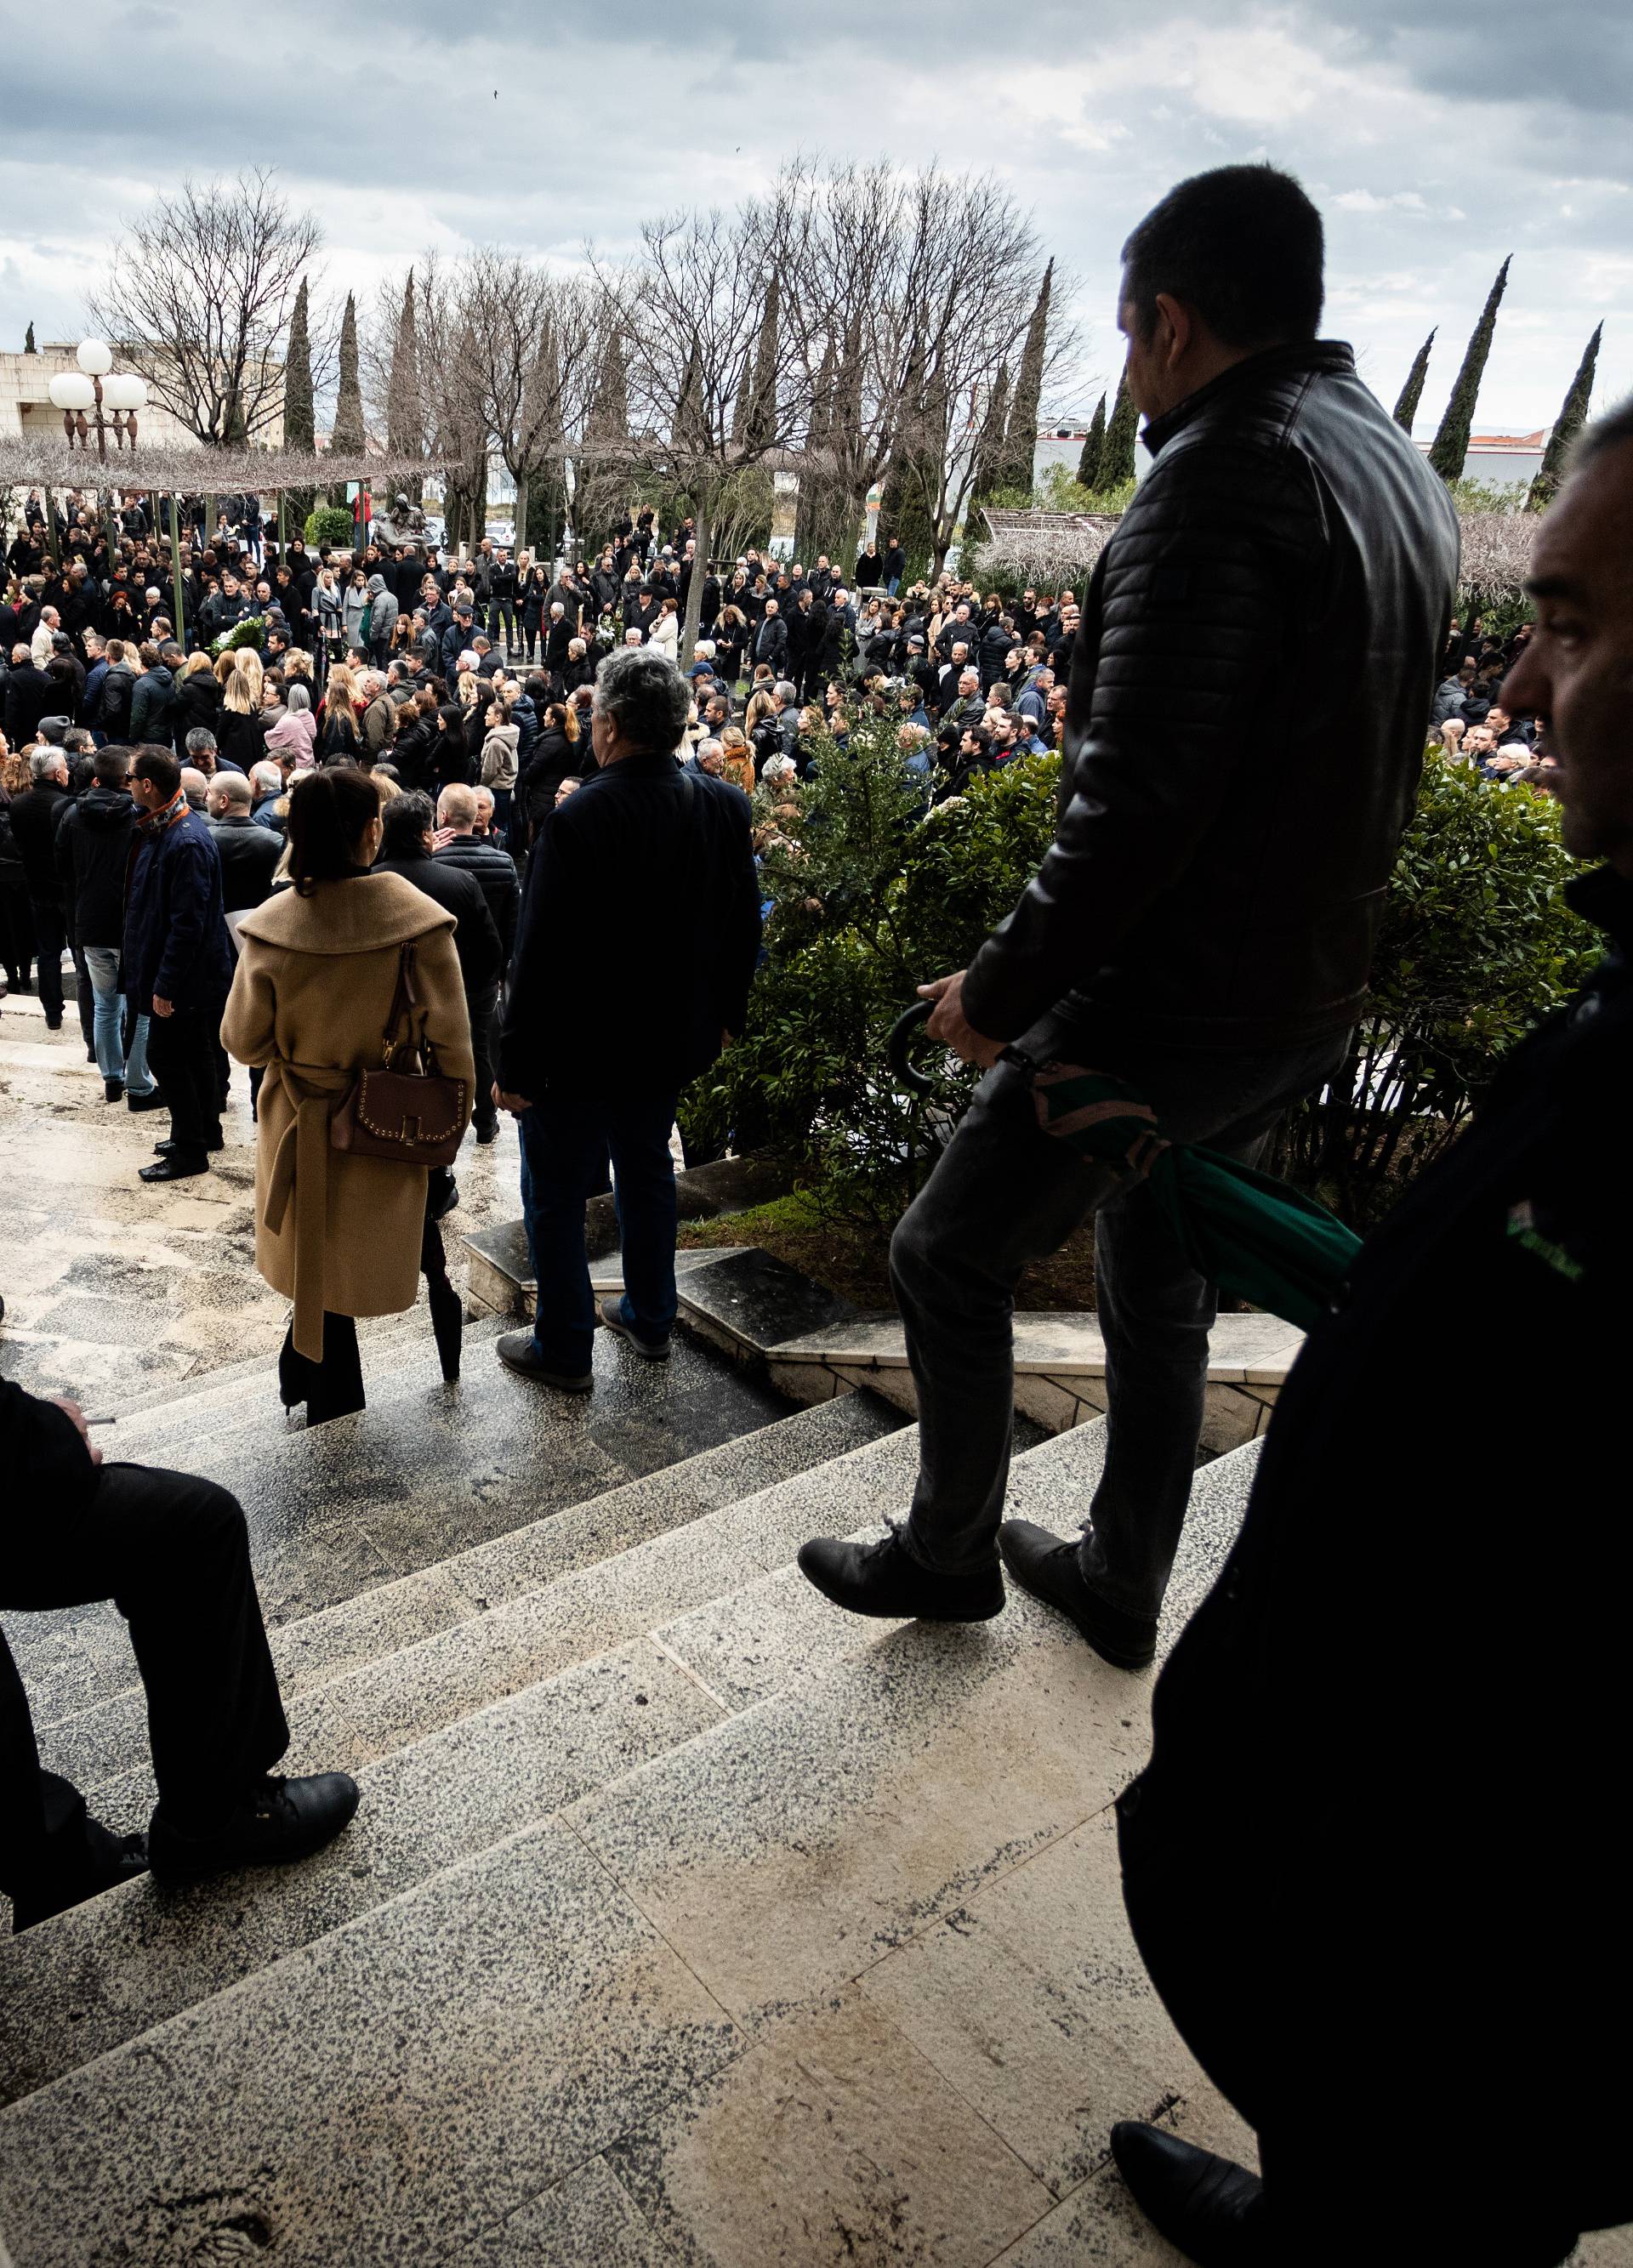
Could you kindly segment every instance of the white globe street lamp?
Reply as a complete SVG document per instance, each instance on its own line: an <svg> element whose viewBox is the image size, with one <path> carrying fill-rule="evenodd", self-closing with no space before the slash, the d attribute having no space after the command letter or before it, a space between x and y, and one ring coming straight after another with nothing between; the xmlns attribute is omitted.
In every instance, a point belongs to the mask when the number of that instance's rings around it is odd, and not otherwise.
<svg viewBox="0 0 1633 2268"><path fill-rule="evenodd" d="M85 340L77 350L78 370L58 372L48 383L50 402L63 412L63 428L70 450L77 441L88 449L91 431L94 430L100 456L106 460L107 432L112 431L120 448L128 441L134 451L137 432L137 413L146 407L146 388L141 378L130 373L111 374L113 350L107 342L95 338Z"/></svg>

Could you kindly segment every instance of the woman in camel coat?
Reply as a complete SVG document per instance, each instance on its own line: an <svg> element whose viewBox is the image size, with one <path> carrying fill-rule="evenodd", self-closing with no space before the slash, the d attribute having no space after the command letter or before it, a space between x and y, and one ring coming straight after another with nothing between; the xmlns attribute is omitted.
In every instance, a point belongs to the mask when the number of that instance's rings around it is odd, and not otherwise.
<svg viewBox="0 0 1633 2268"><path fill-rule="evenodd" d="M368 777L345 769L300 775L291 793L288 827L292 888L277 892L240 922L240 956L220 1036L235 1060L266 1070L259 1097L255 1188L256 1263L266 1282L295 1303L279 1366L284 1403L307 1403L309 1425L364 1406L354 1318L398 1313L415 1304L425 1247L436 1243L433 1304L440 1260L440 1237L426 1219L427 1167L332 1149L329 1122L363 1069L379 1067L404 946L412 946L415 1038L434 1048L438 1071L464 1083L463 1122L469 1121L475 1086L472 1049L451 917L401 876L369 873L381 841L380 800Z"/></svg>

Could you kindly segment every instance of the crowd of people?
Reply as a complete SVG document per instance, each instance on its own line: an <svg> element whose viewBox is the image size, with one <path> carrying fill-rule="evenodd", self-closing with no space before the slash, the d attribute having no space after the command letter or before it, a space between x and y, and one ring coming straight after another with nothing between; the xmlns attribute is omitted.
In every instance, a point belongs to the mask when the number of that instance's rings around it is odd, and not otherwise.
<svg viewBox="0 0 1633 2268"><path fill-rule="evenodd" d="M894 1235L891 1270L918 1398L920 1473L906 1521L874 1542L811 1538L798 1564L825 1600L853 1615L980 1623L1026 1590L1117 1670L1149 1665L1193 1477L1217 1293L1139 1167L1090 1167L1049 1118L1050 1083L1113 1068L1153 1145L1201 1144L1250 1171L1286 1108L1334 1079L1363 999L1380 907L1425 751L1561 800L1567 847L1605 862L1569 892L1614 947L1579 1001L1508 1064L1482 1118L1361 1253L1285 1385L1236 1548L1156 1686L1153 1762L1118 1800L1126 1899L1149 1975L1205 2070L1259 2132L1260 2175L1136 2120L1112 2130L1116 2164L1154 2226L1202 2268L1453 2258L1539 2268L1633 2211L1622 2135L1627 1962L1615 1892L1622 1529L1596 1491L1619 1459L1620 1268L1629 1219L1620 1145L1633 934L1633 742L1628 726L1633 409L1602 421L1536 545L1531 621L1502 641L1454 623L1459 528L1445 490L1319 326L1321 220L1297 182L1257 165L1180 183L1127 239L1119 311L1154 463L1084 599L915 585L889 538L854 563L698 563L689 532L632 512L593 560L443 559L421 544L336 560L270 556L258 519L187 555L181 624L164 615L148 531L126 520L115 557L83 512L60 529L48 575L37 526L12 544L4 814L8 968L61 1023L65 953L108 1099L171 1112L151 1181L207 1171L232 1061L255 1083L257 1264L294 1307L279 1382L314 1423L362 1406L355 1318L407 1307L425 1271L446 1368L459 1359L438 1234L459 1139L515 1115L536 1307L499 1359L549 1390L590 1394L598 1328L661 1363L676 1313L671 1129L677 1095L743 1028L762 937L755 831L793 814L812 763L839 762L861 714L890 718L930 800L1027 753L1060 749L1065 794L1043 868L965 970L926 977L932 1036L989 1074ZM101 1463L78 1408L0 1387L0 1455L55 1512L0 1565L8 1607L118 1596L147 1683L159 1802L150 1839L110 1837L34 1756L26 1697L0 1643L9 1893L23 1926L148 1865L174 1878L303 1855L340 1831L358 1800L345 1775L277 1778L285 1734L237 1505L208 1484ZM1092 1213L1109 1401L1105 1467L1077 1538L1007 1517L1016 1281ZM1550 1348L1552 1415L1519 1430L1492 1319ZM618 1195L624 1290L596 1302L584 1252L585 1203L611 1167ZM1549 1552L1557 1563L1548 1708L1514 1667ZM1554 1783L1573 1840L1524 1835L1512 1792ZM255 608L263 640L209 659L196 637ZM683 676L677 629L700 571L702 639ZM1350 2136L1385 2131L1358 2172Z"/></svg>

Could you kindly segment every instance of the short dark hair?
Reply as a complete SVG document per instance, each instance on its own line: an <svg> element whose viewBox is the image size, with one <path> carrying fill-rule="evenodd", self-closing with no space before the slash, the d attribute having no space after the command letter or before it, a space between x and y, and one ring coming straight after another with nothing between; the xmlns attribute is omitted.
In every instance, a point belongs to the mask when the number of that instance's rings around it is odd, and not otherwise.
<svg viewBox="0 0 1633 2268"><path fill-rule="evenodd" d="M321 769L299 776L291 792L288 809L289 871L298 894L310 897L316 882L345 878L358 871L356 851L370 821L381 815L379 796L366 775L349 766Z"/></svg>
<svg viewBox="0 0 1633 2268"><path fill-rule="evenodd" d="M174 799L180 787L181 766L173 752L155 744L143 744L137 748L131 768L135 777L152 783L168 800Z"/></svg>
<svg viewBox="0 0 1633 2268"><path fill-rule="evenodd" d="M1570 459L1570 470L1575 472L1590 464L1612 449L1633 439L1633 394L1585 428Z"/></svg>
<svg viewBox="0 0 1633 2268"><path fill-rule="evenodd" d="M126 781L130 767L129 749L122 745L108 744L96 750L94 777L99 784L107 785L122 785Z"/></svg>
<svg viewBox="0 0 1633 2268"><path fill-rule="evenodd" d="M1123 300L1132 305L1141 336L1149 336L1156 319L1156 297L1164 292L1193 308L1223 344L1240 350L1316 336L1323 302L1324 236L1320 215L1297 179L1265 163L1228 166L1188 178L1172 188L1133 231L1122 247Z"/></svg>
<svg viewBox="0 0 1633 2268"><path fill-rule="evenodd" d="M388 800L382 814L382 856L395 858L414 854L423 849L423 836L435 826L435 811L430 797L420 790L405 790Z"/></svg>

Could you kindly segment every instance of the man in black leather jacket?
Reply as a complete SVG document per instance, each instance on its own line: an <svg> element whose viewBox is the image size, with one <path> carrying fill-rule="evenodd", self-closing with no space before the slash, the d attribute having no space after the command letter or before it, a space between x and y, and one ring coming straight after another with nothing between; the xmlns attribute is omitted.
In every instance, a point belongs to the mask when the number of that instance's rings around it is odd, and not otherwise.
<svg viewBox="0 0 1633 2268"><path fill-rule="evenodd" d="M1148 1664L1194 1467L1216 1294L1180 1257L1147 1185L1124 1186L1038 1129L1027 1065L1060 1060L1120 1076L1150 1103L1165 1133L1254 1161L1281 1113L1336 1071L1364 994L1379 910L1415 791L1458 569L1458 522L1442 483L1356 374L1350 348L1315 338L1323 294L1321 219L1296 181L1259 165L1226 168L1179 185L1125 245L1119 320L1129 337L1128 379L1155 464L1096 566L1074 649L1056 841L1017 906L964 972L921 988L936 1004L928 1031L991 1072L896 1235L891 1266L919 1397L921 1470L908 1523L880 1547L808 1543L801 1565L824 1594L855 1612L967 1620L1001 1612L1000 1535L1012 1425L1012 1295L1023 1267L1056 1248L1095 1207L1098 1321L1105 1341L1111 1422L1105 1465L1081 1543L1010 1522L1001 1548L1016 1580L1064 1610L1105 1659L1129 1669Z"/></svg>

